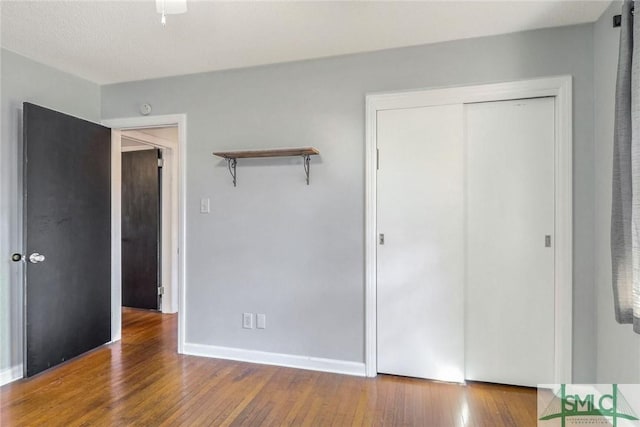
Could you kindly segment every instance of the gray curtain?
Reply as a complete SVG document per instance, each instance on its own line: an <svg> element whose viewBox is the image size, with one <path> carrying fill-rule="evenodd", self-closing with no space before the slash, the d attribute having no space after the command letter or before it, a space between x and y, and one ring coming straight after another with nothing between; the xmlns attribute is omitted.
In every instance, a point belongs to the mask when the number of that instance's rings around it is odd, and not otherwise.
<svg viewBox="0 0 640 427"><path fill-rule="evenodd" d="M635 22L633 14L633 1L626 0L622 7L619 59L616 92L613 179L612 208L612 224L611 237L613 286L616 320L620 323L632 323L635 331L640 333L640 234L640 157L640 19Z"/></svg>

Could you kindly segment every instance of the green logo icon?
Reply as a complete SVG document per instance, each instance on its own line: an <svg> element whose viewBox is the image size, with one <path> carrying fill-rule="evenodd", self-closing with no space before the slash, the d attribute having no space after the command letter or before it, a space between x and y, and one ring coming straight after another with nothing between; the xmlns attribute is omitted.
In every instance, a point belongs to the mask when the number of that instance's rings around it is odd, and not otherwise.
<svg viewBox="0 0 640 427"><path fill-rule="evenodd" d="M584 394L567 394L566 384L562 384L560 388L560 394L555 395L538 420L545 421L559 418L561 421L561 426L565 427L567 418L580 417L596 417L608 422L611 418L611 426L617 427L619 419L623 419L633 421L638 421L639 419L625 398L619 390L617 384L612 384L612 389L611 394L603 394L597 395L596 393Z"/></svg>

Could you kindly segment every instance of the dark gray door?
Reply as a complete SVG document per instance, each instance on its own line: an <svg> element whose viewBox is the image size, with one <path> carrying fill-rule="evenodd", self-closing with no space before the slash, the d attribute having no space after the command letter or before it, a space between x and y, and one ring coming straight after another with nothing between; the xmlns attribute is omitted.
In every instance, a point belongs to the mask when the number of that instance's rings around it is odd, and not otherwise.
<svg viewBox="0 0 640 427"><path fill-rule="evenodd" d="M158 310L159 257L160 203L160 176L158 164L159 150L151 150L135 151L122 153L122 297L123 305L129 307Z"/></svg>
<svg viewBox="0 0 640 427"><path fill-rule="evenodd" d="M111 132L109 128L25 102L23 108L24 154L24 225L26 258L25 279L25 376L31 376L110 341L111 337L111 207L110 158Z"/></svg>

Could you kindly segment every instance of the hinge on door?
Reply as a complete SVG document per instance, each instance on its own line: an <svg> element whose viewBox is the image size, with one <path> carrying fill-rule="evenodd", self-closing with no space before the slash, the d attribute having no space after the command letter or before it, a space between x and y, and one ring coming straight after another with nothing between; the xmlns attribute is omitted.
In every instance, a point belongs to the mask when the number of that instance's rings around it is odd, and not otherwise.
<svg viewBox="0 0 640 427"><path fill-rule="evenodd" d="M158 167L161 168L164 166L164 159L162 158L158 158Z"/></svg>
<svg viewBox="0 0 640 427"><path fill-rule="evenodd" d="M379 150L380 149L376 148L376 170L379 170Z"/></svg>
<svg viewBox="0 0 640 427"><path fill-rule="evenodd" d="M159 286L158 289L158 295L163 295L164 293L164 286Z"/></svg>

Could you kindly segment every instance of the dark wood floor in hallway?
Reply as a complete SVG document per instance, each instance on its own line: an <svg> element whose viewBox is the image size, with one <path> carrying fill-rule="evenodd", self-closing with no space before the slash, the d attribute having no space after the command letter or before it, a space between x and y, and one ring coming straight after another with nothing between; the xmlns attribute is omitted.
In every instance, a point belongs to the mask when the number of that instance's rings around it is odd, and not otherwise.
<svg viewBox="0 0 640 427"><path fill-rule="evenodd" d="M437 427L470 426L536 426L536 389L473 383L465 386L383 375L373 379L181 355L176 354L176 316L126 309L123 314L123 338L121 342L105 346L33 378L18 381L0 388L0 426L85 426L146 426L169 425L192 426L277 426L294 425L323 426L422 426Z"/></svg>

